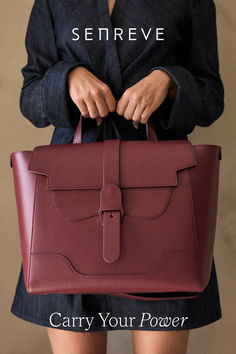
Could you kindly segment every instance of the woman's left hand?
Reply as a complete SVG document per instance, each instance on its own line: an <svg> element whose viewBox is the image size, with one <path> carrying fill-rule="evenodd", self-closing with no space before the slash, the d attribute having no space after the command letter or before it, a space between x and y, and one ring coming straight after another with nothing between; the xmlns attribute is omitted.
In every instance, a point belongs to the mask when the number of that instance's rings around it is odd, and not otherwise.
<svg viewBox="0 0 236 354"><path fill-rule="evenodd" d="M151 115L162 103L168 95L173 99L175 98L177 91L177 85L167 73L159 69L155 70L132 86L126 89L119 101L117 102L116 111L118 114L123 116L128 120L133 120L134 126L138 128L138 123L146 123Z"/></svg>

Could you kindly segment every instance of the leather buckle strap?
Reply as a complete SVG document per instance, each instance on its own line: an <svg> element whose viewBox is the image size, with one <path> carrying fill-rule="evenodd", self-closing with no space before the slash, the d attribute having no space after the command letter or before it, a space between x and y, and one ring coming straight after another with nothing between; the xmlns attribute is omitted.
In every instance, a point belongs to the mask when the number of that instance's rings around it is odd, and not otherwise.
<svg viewBox="0 0 236 354"><path fill-rule="evenodd" d="M108 184L102 188L100 195L100 206L98 212L99 216L100 216L102 221L102 225L104 225L103 217L103 213L106 211L110 211L110 212L114 211L118 211L120 212L120 216L123 217L124 215L124 210L122 204L122 196L120 188L117 185L113 184Z"/></svg>
<svg viewBox="0 0 236 354"><path fill-rule="evenodd" d="M112 263L119 259L120 253L120 211L105 211L103 217L103 259L107 262Z"/></svg>
<svg viewBox="0 0 236 354"><path fill-rule="evenodd" d="M120 188L114 184L109 184L102 188L100 196L100 206L98 211L101 221L103 228L103 259L107 262L111 263L116 261L119 257L120 253L120 229L121 219L124 215L124 210L122 204L122 197Z"/></svg>
<svg viewBox="0 0 236 354"><path fill-rule="evenodd" d="M124 215L124 210L122 204L122 194L119 185L119 174L120 152L119 154L120 143L119 139L104 140L103 169L103 187L100 194L100 204L98 212L99 216L100 216L103 229L103 259L107 262L111 263L116 261L120 255L120 233L121 219Z"/></svg>

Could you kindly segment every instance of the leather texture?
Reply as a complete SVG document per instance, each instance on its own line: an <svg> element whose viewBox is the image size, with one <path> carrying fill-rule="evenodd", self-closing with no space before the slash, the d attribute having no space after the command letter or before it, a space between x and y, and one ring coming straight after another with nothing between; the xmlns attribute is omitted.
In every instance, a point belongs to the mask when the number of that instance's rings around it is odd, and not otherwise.
<svg viewBox="0 0 236 354"><path fill-rule="evenodd" d="M82 115L72 144L41 145L36 147L31 151L19 151L11 154L11 164L13 172L21 245L25 285L29 294L60 293L64 294L103 293L143 300L160 300L164 292L170 299L195 297L203 291L209 281L213 254L218 202L220 146L214 145L201 145L193 146L189 140L158 141L150 120L146 125L147 133L147 141L121 141L117 139L109 139L102 142L82 143ZM142 297L143 293L158 293L159 296Z"/></svg>

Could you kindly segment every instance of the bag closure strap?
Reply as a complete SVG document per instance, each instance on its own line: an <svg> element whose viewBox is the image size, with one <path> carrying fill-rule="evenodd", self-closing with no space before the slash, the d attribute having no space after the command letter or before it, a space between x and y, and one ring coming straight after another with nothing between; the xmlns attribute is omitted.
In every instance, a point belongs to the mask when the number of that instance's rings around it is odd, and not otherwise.
<svg viewBox="0 0 236 354"><path fill-rule="evenodd" d="M120 139L110 139L104 141L103 164L103 186L100 195L100 204L98 212L103 228L103 258L106 262L113 263L120 257L120 232L121 220L124 215L124 211L122 203L122 194L119 185L120 146Z"/></svg>

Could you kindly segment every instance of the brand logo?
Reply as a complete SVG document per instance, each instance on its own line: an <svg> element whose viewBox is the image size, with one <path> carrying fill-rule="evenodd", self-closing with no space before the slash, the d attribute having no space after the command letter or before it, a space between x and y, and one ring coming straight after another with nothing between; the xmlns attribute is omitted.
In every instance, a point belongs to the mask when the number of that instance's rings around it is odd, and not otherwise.
<svg viewBox="0 0 236 354"><path fill-rule="evenodd" d="M78 41L81 39L87 41L100 40L98 41L108 40L112 37L115 41L120 40L136 41L138 39L142 38L147 41L151 37L158 41L164 41L164 35L165 29L162 27L144 29L144 28L131 27L127 28L116 27L112 29L112 35L108 27L103 27L94 29L93 27L87 27L82 29L78 27L74 27L72 30L72 41Z"/></svg>

